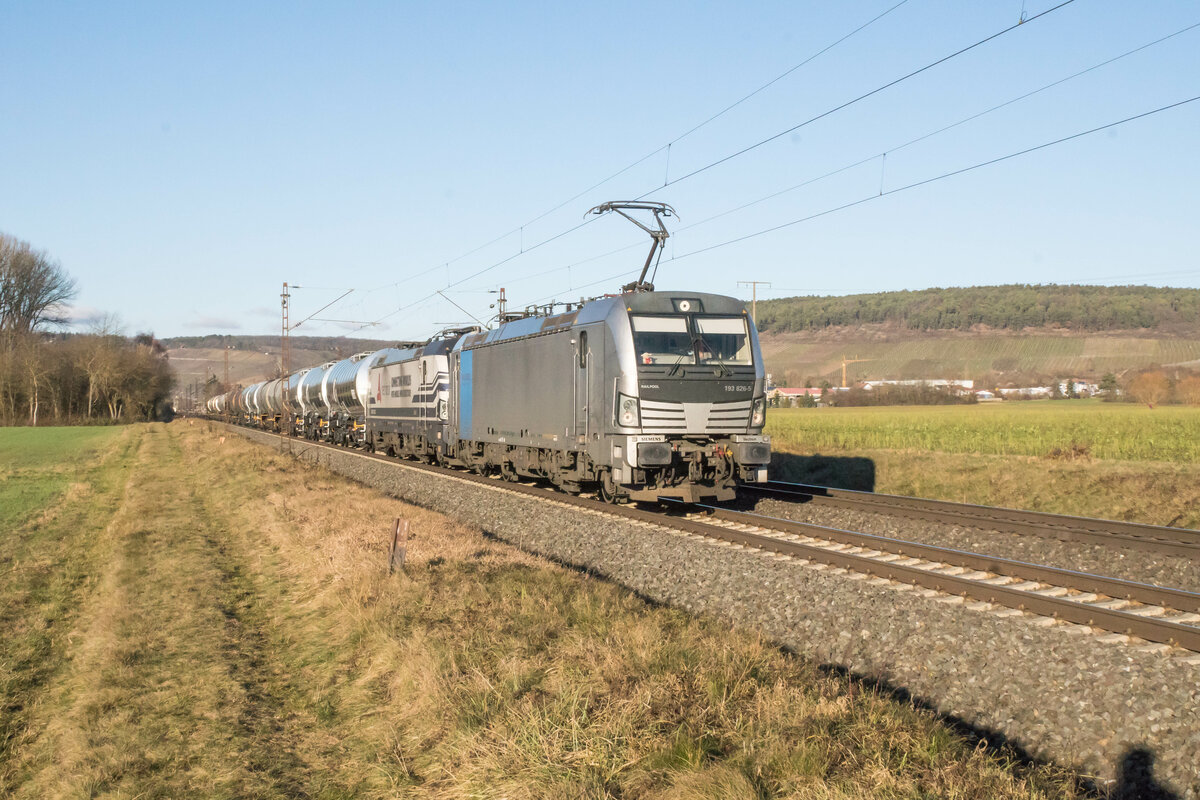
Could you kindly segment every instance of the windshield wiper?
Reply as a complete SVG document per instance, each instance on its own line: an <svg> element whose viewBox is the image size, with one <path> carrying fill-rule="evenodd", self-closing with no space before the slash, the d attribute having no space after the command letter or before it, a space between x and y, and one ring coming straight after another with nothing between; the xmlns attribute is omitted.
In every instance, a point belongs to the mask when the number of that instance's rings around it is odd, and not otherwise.
<svg viewBox="0 0 1200 800"><path fill-rule="evenodd" d="M720 369L718 374L722 377L730 377L733 373L732 369L717 355L717 351L699 334L693 344L698 353L700 349L695 345L702 344L707 349L711 356L708 363L714 361L719 365Z"/></svg>
<svg viewBox="0 0 1200 800"><path fill-rule="evenodd" d="M669 369L667 373L667 377L673 377L680 366L684 357L691 353L683 353L678 356L676 360Z"/></svg>

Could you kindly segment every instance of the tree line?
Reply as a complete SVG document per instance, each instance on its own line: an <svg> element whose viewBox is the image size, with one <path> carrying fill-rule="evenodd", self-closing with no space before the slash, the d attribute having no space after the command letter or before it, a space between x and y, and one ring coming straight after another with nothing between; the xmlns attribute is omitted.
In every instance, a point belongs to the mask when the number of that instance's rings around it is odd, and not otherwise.
<svg viewBox="0 0 1200 800"><path fill-rule="evenodd" d="M164 348L151 334L143 333L130 338L121 334L117 321L110 317L84 335L56 332L67 324L66 307L77 294L77 285L56 260L24 241L0 232L0 424L68 424L99 421L116 422L162 418L170 413L169 398L174 380Z"/></svg>
<svg viewBox="0 0 1200 800"><path fill-rule="evenodd" d="M910 330L968 330L978 326L1013 330L1044 327L1057 327L1087 331L1143 329L1200 325L1200 290L1136 286L1037 285L1008 285L887 292L836 297L805 296L758 301L757 322L759 330L777 332L810 331L833 327L886 323L898 324Z"/></svg>

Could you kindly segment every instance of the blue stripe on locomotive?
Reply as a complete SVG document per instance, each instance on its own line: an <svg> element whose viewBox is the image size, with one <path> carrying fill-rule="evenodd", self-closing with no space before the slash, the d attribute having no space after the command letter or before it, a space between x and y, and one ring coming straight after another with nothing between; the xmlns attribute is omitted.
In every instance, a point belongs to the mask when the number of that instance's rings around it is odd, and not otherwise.
<svg viewBox="0 0 1200 800"><path fill-rule="evenodd" d="M458 413L459 431L458 435L460 439L472 439L472 402L473 355L473 351L465 350L460 352L459 379L459 409Z"/></svg>

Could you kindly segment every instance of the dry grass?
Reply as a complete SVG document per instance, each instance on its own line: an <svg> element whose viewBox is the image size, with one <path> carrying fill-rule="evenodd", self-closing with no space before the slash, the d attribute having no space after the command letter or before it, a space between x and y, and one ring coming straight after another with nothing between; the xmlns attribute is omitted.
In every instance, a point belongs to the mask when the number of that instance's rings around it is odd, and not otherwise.
<svg viewBox="0 0 1200 800"><path fill-rule="evenodd" d="M216 432L175 425L140 428L141 449L127 455L127 481L102 484L78 502L94 510L105 497L114 510L81 549L91 577L79 585L67 645L6 665L14 674L37 665L45 679L18 689L22 713L18 734L0 754L0 793L24 797L607 797L641 798L1076 797L1071 779L1046 768L1017 768L1006 756L977 749L932 716L789 656L750 634L649 604L613 585L533 558L441 516L403 504L235 438L218 445ZM401 514L413 531L405 574L387 576L385 564L390 521Z"/></svg>

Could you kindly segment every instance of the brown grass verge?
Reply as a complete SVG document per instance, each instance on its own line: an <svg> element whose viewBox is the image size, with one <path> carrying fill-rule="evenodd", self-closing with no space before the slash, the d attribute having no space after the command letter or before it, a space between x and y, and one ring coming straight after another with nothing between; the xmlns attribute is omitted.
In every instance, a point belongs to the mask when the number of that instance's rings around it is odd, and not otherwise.
<svg viewBox="0 0 1200 800"><path fill-rule="evenodd" d="M1020 767L1007 755L979 749L927 712L883 696L780 651L751 633L650 604L609 583L534 558L442 516L412 507L237 438L218 444L215 432L175 425L150 429L125 502L108 528L103 575L80 610L76 642L63 659L23 742L0 772L19 764L12 788L20 796L506 797L738 798L977 797L1075 797L1074 779L1049 767ZM395 516L408 518L412 534L404 574L386 574L387 538Z"/></svg>

